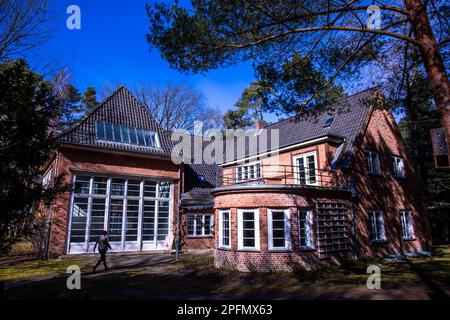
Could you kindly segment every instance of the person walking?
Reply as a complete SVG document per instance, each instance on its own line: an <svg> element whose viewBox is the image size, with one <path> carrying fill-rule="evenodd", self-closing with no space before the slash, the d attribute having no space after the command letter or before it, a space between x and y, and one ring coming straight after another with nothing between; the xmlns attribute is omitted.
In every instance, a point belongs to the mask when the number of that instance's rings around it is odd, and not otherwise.
<svg viewBox="0 0 450 320"><path fill-rule="evenodd" d="M104 268L105 271L109 270L108 269L106 261L106 254L109 248L110 249L112 248L111 247L108 240L107 231L102 231L102 233L98 238L94 246L94 250L93 251L95 252L98 245L98 250L100 254L100 261L99 259L97 263L93 268L93 272L95 273L98 266L103 262Z"/></svg>

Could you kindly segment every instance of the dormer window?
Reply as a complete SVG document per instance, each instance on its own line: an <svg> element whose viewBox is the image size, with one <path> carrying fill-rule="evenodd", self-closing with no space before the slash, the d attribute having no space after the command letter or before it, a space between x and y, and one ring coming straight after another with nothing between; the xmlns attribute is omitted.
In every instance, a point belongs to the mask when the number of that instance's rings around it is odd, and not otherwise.
<svg viewBox="0 0 450 320"><path fill-rule="evenodd" d="M327 118L324 122L324 123L323 127L327 127L331 126L334 120L334 118L331 117Z"/></svg>
<svg viewBox="0 0 450 320"><path fill-rule="evenodd" d="M102 141L112 142L116 143L127 144L150 147L155 148L160 148L159 138L156 132L150 131L108 123L96 121L96 139Z"/></svg>

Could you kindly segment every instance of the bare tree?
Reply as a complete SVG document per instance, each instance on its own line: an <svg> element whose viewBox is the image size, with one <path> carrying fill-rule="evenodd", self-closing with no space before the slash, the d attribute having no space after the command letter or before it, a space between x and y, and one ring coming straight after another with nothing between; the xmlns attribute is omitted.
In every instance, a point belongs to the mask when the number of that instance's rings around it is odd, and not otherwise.
<svg viewBox="0 0 450 320"><path fill-rule="evenodd" d="M156 121L160 124L163 129L171 131L175 129L183 129L190 130L194 127L194 122L203 111L205 106L205 100L202 94L189 86L184 84L176 84L168 83L165 85L137 85L133 91L140 103L147 107Z"/></svg>
<svg viewBox="0 0 450 320"><path fill-rule="evenodd" d="M0 62L16 56L20 56L29 50L43 43L48 37L48 31L43 26L48 14L48 0L0 0Z"/></svg>

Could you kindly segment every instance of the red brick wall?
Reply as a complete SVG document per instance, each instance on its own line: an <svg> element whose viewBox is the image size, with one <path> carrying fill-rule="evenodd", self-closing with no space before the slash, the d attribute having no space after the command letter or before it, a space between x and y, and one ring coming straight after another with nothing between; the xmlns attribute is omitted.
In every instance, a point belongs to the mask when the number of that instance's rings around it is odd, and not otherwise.
<svg viewBox="0 0 450 320"><path fill-rule="evenodd" d="M65 173L64 182L70 184L73 177L72 170L105 173L113 175L130 175L152 177L162 177L174 180L174 195L173 222L176 223L177 216L178 182L178 167L169 160L161 160L124 155L67 148L63 148L59 151L57 174ZM66 243L69 214L70 196L70 190L59 196L54 202L51 209L52 221L49 248L49 256L53 257L62 255L67 253Z"/></svg>
<svg viewBox="0 0 450 320"><path fill-rule="evenodd" d="M352 174L357 184L358 197L355 203L358 252L361 256L400 254L428 249L426 239L430 239L429 234L428 218L421 201L420 196L423 191L421 182L415 171L414 165L396 124L391 114L384 110L374 110L361 144L361 148L357 154ZM383 210L387 242L383 244L372 244L370 240L368 210ZM412 241L402 240L400 213L402 209L412 210L414 219L414 231L416 240ZM379 152L381 171L381 176L370 175L366 174L364 151L367 149ZM401 156L404 160L406 179L396 179L393 174L392 155Z"/></svg>

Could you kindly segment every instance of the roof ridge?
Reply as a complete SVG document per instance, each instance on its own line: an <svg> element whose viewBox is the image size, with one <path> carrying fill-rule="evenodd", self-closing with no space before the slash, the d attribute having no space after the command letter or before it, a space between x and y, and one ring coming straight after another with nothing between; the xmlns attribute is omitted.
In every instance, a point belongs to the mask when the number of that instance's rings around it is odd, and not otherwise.
<svg viewBox="0 0 450 320"><path fill-rule="evenodd" d="M59 135L57 137L59 138L65 135L70 133L80 126L93 114L103 106L109 101L110 101L112 97L116 95L119 91L124 90L128 90L125 86L121 85L110 95L106 98L100 103L87 113L72 127L64 131Z"/></svg>
<svg viewBox="0 0 450 320"><path fill-rule="evenodd" d="M338 103L342 101L358 95L371 90L375 90L379 88L378 86L374 86L363 90L356 93L351 94L347 96L341 98L329 104L330 106ZM286 121L291 120L297 116L295 115L290 117L289 117L270 124L264 129L266 129L272 126Z"/></svg>

